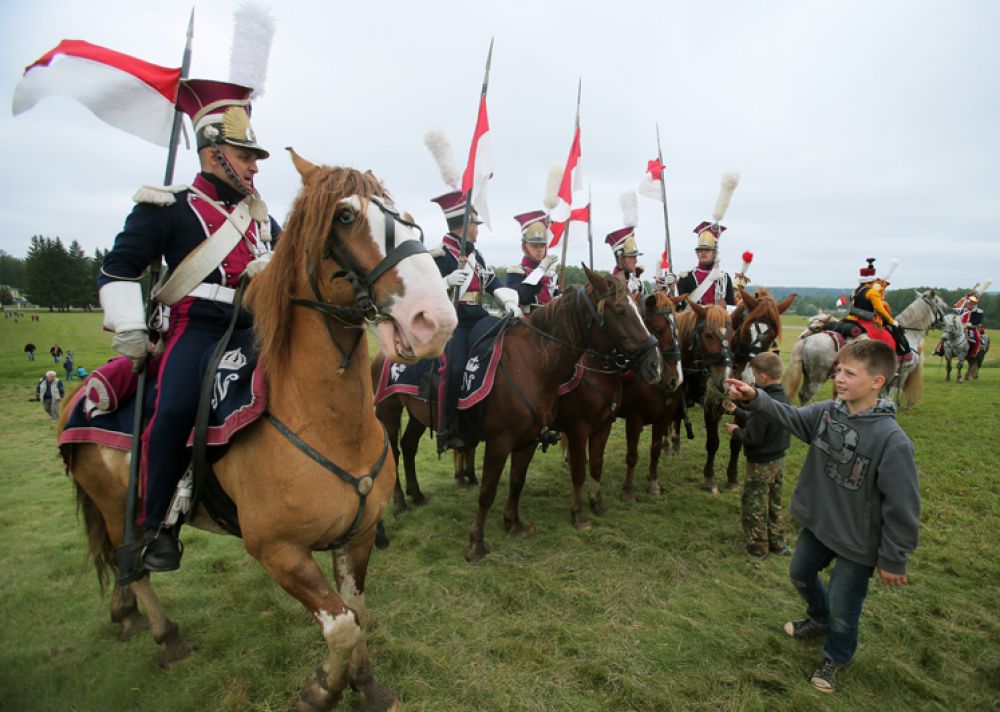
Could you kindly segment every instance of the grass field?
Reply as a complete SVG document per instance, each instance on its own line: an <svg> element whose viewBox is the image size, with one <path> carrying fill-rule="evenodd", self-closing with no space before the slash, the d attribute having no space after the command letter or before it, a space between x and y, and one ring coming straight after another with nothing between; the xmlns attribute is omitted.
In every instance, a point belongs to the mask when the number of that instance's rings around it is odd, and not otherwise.
<svg viewBox="0 0 1000 712"><path fill-rule="evenodd" d="M625 507L615 497L624 472L623 427L612 435L604 480L610 512L583 534L569 526L567 474L555 449L535 457L524 492L521 516L536 523L535 535L514 541L504 534L500 520L503 490L485 528L490 555L475 567L463 560L477 493L453 487L449 460L437 460L427 440L419 466L429 505L386 522L393 546L372 556L367 601L379 624L370 643L376 674L400 694L407 710L491 712L505 710L988 710L1000 696L1000 575L997 413L1000 399L997 351L977 383L945 385L938 359L926 369L924 401L898 418L916 444L923 502L921 545L911 560L911 586L890 591L874 581L862 619L860 652L840 677L844 689L830 698L813 691L805 680L819 659L819 645L794 642L780 631L784 621L803 612L787 576L787 557L750 561L740 550L739 493L712 496L700 490L703 435L695 412L696 441L685 442L683 455L660 461L661 497ZM0 710L156 710L293 710L300 685L326 648L319 631L306 612L271 581L235 540L185 529L186 556L181 571L154 577L162 598L196 651L171 671L160 670L153 661L156 646L148 635L120 644L85 554L82 526L75 516L73 491L55 447L51 423L30 397L34 383L51 365L46 352L55 339L89 370L110 355L110 336L99 331L100 315L43 313L40 323L0 321L0 428ZM785 493L790 496L806 447L797 442L789 453ZM31 365L21 350L29 339L44 353ZM787 330L785 355L799 331ZM639 473L645 471L648 453L640 451Z"/></svg>

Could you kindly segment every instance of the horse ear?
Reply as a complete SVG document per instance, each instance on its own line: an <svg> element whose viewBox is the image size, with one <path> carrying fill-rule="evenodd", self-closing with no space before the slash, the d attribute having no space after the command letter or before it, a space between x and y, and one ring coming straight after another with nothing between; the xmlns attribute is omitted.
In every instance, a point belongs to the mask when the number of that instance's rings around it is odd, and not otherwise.
<svg viewBox="0 0 1000 712"><path fill-rule="evenodd" d="M705 307L699 303L691 300L687 300L692 309L693 309L699 320L706 318L707 311Z"/></svg>
<svg viewBox="0 0 1000 712"><path fill-rule="evenodd" d="M607 287L614 284L609 280L605 280L602 276L591 270L585 264L581 262L581 266L591 286L599 292L604 290Z"/></svg>
<svg viewBox="0 0 1000 712"><path fill-rule="evenodd" d="M291 147L286 147L286 150L290 153L292 161L304 184L319 170L316 165L303 158Z"/></svg>
<svg viewBox="0 0 1000 712"><path fill-rule="evenodd" d="M752 311L757 308L757 300L748 293L742 288L740 288L739 292L742 300L747 307Z"/></svg>
<svg viewBox="0 0 1000 712"><path fill-rule="evenodd" d="M648 313L649 312L655 312L658 306L657 301L657 294L653 294L646 297L644 301L644 305Z"/></svg>
<svg viewBox="0 0 1000 712"><path fill-rule="evenodd" d="M778 309L779 313L784 313L792 304L797 297L797 293L791 293L784 299L778 304Z"/></svg>

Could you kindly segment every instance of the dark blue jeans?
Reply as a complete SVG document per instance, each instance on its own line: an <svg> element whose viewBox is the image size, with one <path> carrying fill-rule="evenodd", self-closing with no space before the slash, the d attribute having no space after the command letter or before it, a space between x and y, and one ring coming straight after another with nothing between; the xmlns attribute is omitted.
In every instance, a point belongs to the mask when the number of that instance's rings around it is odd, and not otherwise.
<svg viewBox="0 0 1000 712"><path fill-rule="evenodd" d="M868 586L874 567L862 565L839 556L823 544L807 529L803 529L799 537L789 571L791 581L807 604L807 616L814 621L827 626L828 632L823 654L838 664L846 664L852 659L857 648L859 621ZM825 586L818 573L829 566L834 559L838 559L830 576L829 587Z"/></svg>

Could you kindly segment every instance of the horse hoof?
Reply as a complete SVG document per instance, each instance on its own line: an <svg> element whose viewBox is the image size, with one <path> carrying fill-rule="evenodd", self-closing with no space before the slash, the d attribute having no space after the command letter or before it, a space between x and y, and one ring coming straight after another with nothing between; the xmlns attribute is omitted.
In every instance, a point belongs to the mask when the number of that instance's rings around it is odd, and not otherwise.
<svg viewBox="0 0 1000 712"><path fill-rule="evenodd" d="M393 508L393 516L398 517L407 512L409 508L406 502L403 501L394 503Z"/></svg>
<svg viewBox="0 0 1000 712"><path fill-rule="evenodd" d="M646 490L648 494L655 496L660 496L662 491L660 485L655 481L650 481L647 485Z"/></svg>
<svg viewBox="0 0 1000 712"><path fill-rule="evenodd" d="M740 488L740 483L737 481L729 481L726 486L727 491L738 491Z"/></svg>
<svg viewBox="0 0 1000 712"><path fill-rule="evenodd" d="M483 560L487 552L486 547L481 543L477 543L472 545L465 555L465 558L468 563L477 563Z"/></svg>
<svg viewBox="0 0 1000 712"><path fill-rule="evenodd" d="M637 501L633 490L630 488L627 490L623 490L621 497L621 501L625 504L629 505L633 505L637 503Z"/></svg>
<svg viewBox="0 0 1000 712"><path fill-rule="evenodd" d="M402 709L401 702L392 689L376 680L372 680L371 684L359 690L359 698L357 708L358 712L395 712Z"/></svg>
<svg viewBox="0 0 1000 712"><path fill-rule="evenodd" d="M470 483L463 478L455 477L455 484L458 489L462 491L466 491L470 488Z"/></svg>
<svg viewBox="0 0 1000 712"><path fill-rule="evenodd" d="M533 534L535 527L534 523L530 522L526 524L519 521L510 524L507 531L512 538L521 538Z"/></svg>
<svg viewBox="0 0 1000 712"><path fill-rule="evenodd" d="M604 503L602 498L590 498L590 505L592 513L598 516L603 516L607 514L608 510Z"/></svg>
<svg viewBox="0 0 1000 712"><path fill-rule="evenodd" d="M719 495L720 493L718 487L712 482L710 481L705 483L703 487L704 490L714 495Z"/></svg>
<svg viewBox="0 0 1000 712"><path fill-rule="evenodd" d="M571 512L571 518L574 528L580 531L588 531L592 529L592 523L589 517L581 510L575 512Z"/></svg>
<svg viewBox="0 0 1000 712"><path fill-rule="evenodd" d="M414 506L420 507L426 505L429 501L429 497L419 492L416 496L412 495L410 497L410 504Z"/></svg>
<svg viewBox="0 0 1000 712"><path fill-rule="evenodd" d="M158 666L164 669L170 669L175 665L190 655L192 651L192 647L183 639L179 637L177 639L165 644L156 659Z"/></svg>

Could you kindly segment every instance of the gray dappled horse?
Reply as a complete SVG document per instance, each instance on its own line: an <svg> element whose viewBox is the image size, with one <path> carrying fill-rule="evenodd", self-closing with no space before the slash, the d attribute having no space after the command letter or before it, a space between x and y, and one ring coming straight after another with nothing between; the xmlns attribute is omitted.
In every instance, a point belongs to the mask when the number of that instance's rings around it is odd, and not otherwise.
<svg viewBox="0 0 1000 712"><path fill-rule="evenodd" d="M946 381L950 380L952 368L952 360L958 358L956 382L960 382L962 378L962 368L967 359L970 363L966 378L967 380L972 370L972 364L969 358L970 345L966 334L965 327L961 322L960 316L954 312L943 317L942 336L943 352L946 368Z"/></svg>

